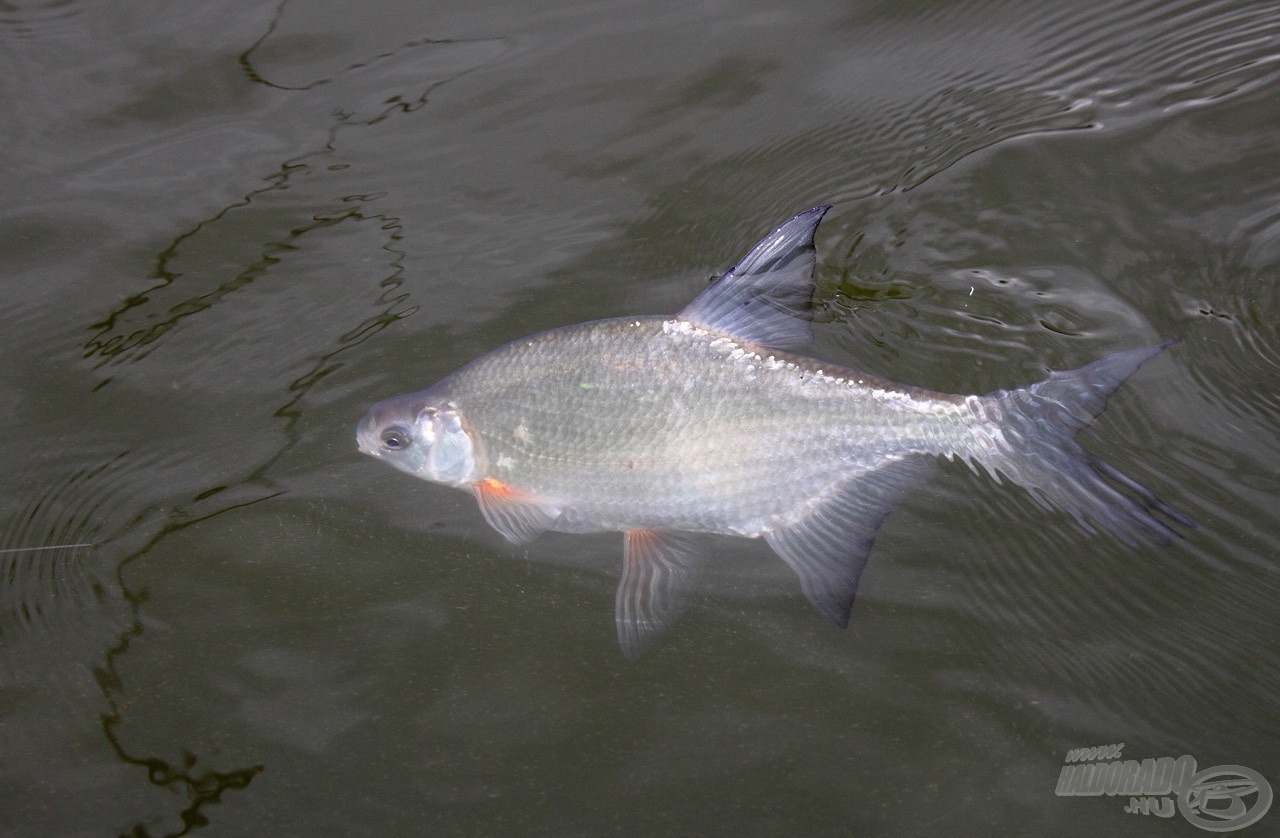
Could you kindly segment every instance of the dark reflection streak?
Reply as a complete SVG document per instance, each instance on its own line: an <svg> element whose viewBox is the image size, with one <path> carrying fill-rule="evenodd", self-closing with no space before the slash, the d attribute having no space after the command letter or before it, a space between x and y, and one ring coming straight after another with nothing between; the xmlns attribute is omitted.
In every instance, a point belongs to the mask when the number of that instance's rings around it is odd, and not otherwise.
<svg viewBox="0 0 1280 838"><path fill-rule="evenodd" d="M293 247L286 243L275 243L268 246L257 262L246 269L232 279L219 285L213 290L182 302L169 309L170 317L147 330L148 338L140 342L137 346L148 344L175 326L183 319L207 309L264 275L279 259L278 253L289 251ZM340 215L316 217L312 223L291 231L290 239L333 225L358 214L354 210ZM148 349L134 354L130 362L136 362L150 353ZM121 349L128 348L123 344Z"/></svg>
<svg viewBox="0 0 1280 838"><path fill-rule="evenodd" d="M131 610L131 624L122 634L118 643L106 653L106 664L94 672L109 709L101 717L104 735L121 760L147 769L148 779L153 785L184 788L191 803L179 813L184 828L168 835L181 836L210 822L200 808L219 802L223 792L245 788L265 767L260 764L226 772L209 770L197 775L191 772L198 758L187 751L182 767L175 767L160 758L134 756L127 751L116 730L124 708L117 697L124 689L115 667L117 659L126 653L132 640L142 634L143 628L139 614L147 594L130 590L124 579L124 569L132 561L146 554L169 534L220 515L282 496L286 491L278 490L258 498L218 509L204 515L169 524L140 549L120 562L116 571L116 582ZM395 321L412 314L416 307L397 312L396 308L408 295L392 295L387 309L367 319L341 336L338 347L320 357L308 372L291 382L287 390L294 395L273 412L273 416L284 420L287 442L272 456L255 468L242 485L271 485L267 472L299 441L296 425L302 414L296 407L313 386L343 365L332 361L336 356L358 345ZM402 283L404 253L388 244L383 247L393 255L393 272L381 285L391 292ZM393 243L401 238L398 221L381 216L370 216L383 221ZM139 837L150 835L140 822L127 835ZM363 217L354 212L349 217Z"/></svg>
<svg viewBox="0 0 1280 838"><path fill-rule="evenodd" d="M283 90L306 90L329 81L326 79L302 87L291 87L270 82L257 71L250 58L251 54L273 34L282 18L284 9L289 0L280 0L264 32L249 47L239 54L237 60L242 69L251 81L270 87Z"/></svg>
<svg viewBox="0 0 1280 838"><path fill-rule="evenodd" d="M104 734L111 747L123 762L146 768L149 782L156 786L184 789L191 804L179 812L183 828L165 836L181 836L210 822L200 810L207 805L219 802L223 792L245 788L265 767L260 764L229 771L208 770L193 774L198 756L184 751L182 766L175 766L157 757L137 757L127 751L116 729L122 718L123 706L119 696L123 691L123 684L116 670L117 659L126 653L132 641L143 633L140 610L147 597L145 591L133 592L124 581L124 569L128 564L149 552L167 535L225 513L279 497L284 491L277 491L252 500L227 506L200 516L167 525L138 550L121 560L116 569L116 582L131 611L131 623L122 633L117 644L106 652L104 665L93 672L109 709L100 716ZM150 835L143 823L136 823L127 835L139 838Z"/></svg>
<svg viewBox="0 0 1280 838"><path fill-rule="evenodd" d="M187 752L182 766L176 767L157 757L139 757L127 752L117 730L124 707L118 696L123 689L114 665L143 630L139 614L146 595L129 589L124 580L124 566L149 552L167 535L221 514L284 495L284 490L276 489L267 472L301 440L296 426L303 413L297 406L317 383L343 365L333 359L371 337L390 324L415 312L418 306L405 306L409 294L398 291L403 282L405 252L396 245L403 238L399 219L383 214L363 214L358 203L366 198L351 197L358 205L332 216L316 217L312 224L291 231L289 239L348 220L378 222L388 238L382 248L391 255L391 273L380 282L382 310L339 335L337 347L321 355L307 372L290 382L286 390L291 396L271 414L284 421L285 444L237 484L241 486L258 485L271 492L250 501L232 504L197 517L171 522L144 546L120 562L116 572L117 583L132 613L131 623L115 646L107 652L105 665L95 673L110 711L102 715L103 732L122 761L146 768L152 785L184 788L191 804L180 812L184 828L173 835L183 835L209 822L201 808L219 801L222 792L244 788L264 767L260 765L226 772L210 771L192 773L197 757ZM204 309L263 275L277 260L272 254L292 247L287 241L274 244L253 267L209 293L194 298L171 309L175 313L164 328ZM179 245L200 229L225 214L227 210L178 239L162 255L162 263L173 257ZM148 835L144 825L136 824L128 835ZM210 495L200 492L193 503Z"/></svg>
<svg viewBox="0 0 1280 838"><path fill-rule="evenodd" d="M252 281L277 261L270 252L264 253L258 263L208 294L198 296L171 308L169 318L135 330L127 334L112 334L119 320L134 309L149 304L151 295L173 284L182 274L169 268L169 264L184 243L236 210L249 206L257 196L287 187L290 177L299 170L311 170L306 159L334 153L337 131L344 127L374 125L397 113L409 113L420 109L437 89L473 71L467 70L445 79L428 85L419 96L409 102L393 96L385 109L369 118L355 119L352 114L341 112L335 114L337 122L328 129L326 141L320 149L282 163L279 171L266 178L268 185L247 193L244 198L226 207L175 238L157 257L151 276L160 281L144 291L127 298L101 321L90 326L93 333L84 345L83 358L98 358L94 369L126 360L125 354L155 342L186 317L204 310ZM312 224L293 230L289 238L351 218L367 218L355 210L326 217L316 216ZM424 40L406 45L453 42ZM145 351L133 355L131 360L136 361L147 355ZM106 385L110 378L98 384L95 390Z"/></svg>
<svg viewBox="0 0 1280 838"><path fill-rule="evenodd" d="M183 835L209 823L201 808L219 801L223 791L242 789L263 769L262 764L226 772L208 771L198 774L191 773L197 758L188 752L179 768L157 757L142 757L129 754L116 731L124 708L118 696L124 689L116 670L116 661L143 630L139 612L146 599L145 592L130 591L124 580L124 567L153 549L165 536L224 513L276 498L286 493L278 489L253 500L230 505L193 518L173 522L161 529L146 545L121 561L116 570L117 583L131 611L131 623L115 646L107 652L105 665L94 672L109 709L102 717L103 733L122 761L146 768L152 785L184 788L191 805L179 812L184 828L173 835ZM385 215L364 215L355 207L337 217L321 219L311 227L292 232L294 236L347 219L380 221L390 240L382 248L392 254L390 275L381 282L383 310L343 333L338 339L338 347L320 356L308 371L291 382L286 391L292 395L271 416L284 420L286 441L275 454L257 466L239 485L273 487L267 472L301 440L296 426L303 413L297 406L314 385L343 365L334 358L363 342L387 326L417 310L417 306L401 307L409 295L395 292L403 282L403 261L407 255L395 245L402 237L399 220ZM129 836L149 835L142 824L135 824ZM214 294L227 294L246 283L242 282L220 290ZM264 259L258 274L275 260ZM215 295L204 295L199 301Z"/></svg>
<svg viewBox="0 0 1280 838"><path fill-rule="evenodd" d="M167 266L183 243L217 222L236 209L250 205L254 197L282 186L287 178L287 172L272 176L270 186L251 192L240 201L226 207L213 216L200 222L174 239L157 257L156 266L151 276L161 281L142 292L127 298L103 320L90 326L94 333L84 346L83 358L101 357L95 369L111 362L113 358L131 349L148 344L160 337L178 322L176 317L145 329L136 330L127 336L116 335L104 340L104 336L111 333L119 319L132 310L150 303L150 295L170 285L181 276L180 272L170 271Z"/></svg>
<svg viewBox="0 0 1280 838"><path fill-rule="evenodd" d="M257 69L251 56L275 31L283 15L284 8L290 0L281 0L263 34L246 49L238 55L237 61L247 77L255 83L279 90L292 91L307 91L331 83L334 79L330 77L320 78L303 85L287 85L271 81ZM471 43L482 43L501 39L488 38L436 39L430 38L423 38L403 43L398 49L375 54L371 59L351 64L344 68L344 72L361 69L384 59L394 57L404 50L423 46ZM366 124L372 124L385 116L385 113Z"/></svg>
<svg viewBox="0 0 1280 838"><path fill-rule="evenodd" d="M265 767L260 764L228 771L195 770L199 757L186 750L178 766L156 756L138 756L126 749L119 726L127 706L117 665L135 638L142 636L141 609L147 598L145 589L134 592L124 582L125 567L154 549L166 536L222 514L281 496L285 491L275 487L267 473L300 442L301 402L315 385L343 365L336 357L417 310L402 289L405 253L397 246L403 235L399 219L383 214L366 214L361 207L380 196L351 196L341 199L350 206L331 214L313 216L309 223L291 230L286 239L266 245L253 265L208 292L199 293L164 310L164 318L146 322L127 334L115 331L135 309L157 304L151 298L177 281L183 274L169 267L185 244L235 211L250 206L258 196L286 187L295 173L315 171L307 160L334 153L337 132L344 127L375 124L394 114L418 110L436 89L464 73L429 85L411 101L393 97L378 114L362 119L340 112L319 149L284 162L265 184L176 237L156 258L151 287L122 301L105 319L90 326L92 334L84 346L84 358L97 358L94 368L146 358L147 348L186 318L204 311L264 276L299 236L349 220L379 222L387 237L382 248L392 255L390 274L381 281L377 303L381 310L338 335L336 347L317 358L309 370L287 385L288 398L270 415L283 421L286 441L237 485L243 487L258 486L266 493L250 501L230 504L197 517L185 518L181 509L171 510L168 522L146 544L120 561L115 570L117 585L129 609L130 622L94 673L109 710L100 716L104 734L120 761L146 769L149 783L184 793L189 804L178 813L183 827L171 835L184 835L209 823L204 807L219 802L224 791L245 788ZM255 67L251 55L276 31L288 0L281 0L263 34L239 56L239 63L251 81L283 90L306 90L331 81L323 78L303 87L291 88L268 81ZM136 837L150 834L140 821L127 834ZM351 66L349 70L395 55L397 50ZM447 42L426 39L404 45L410 47ZM211 495L199 493L191 503L198 506Z"/></svg>
<svg viewBox="0 0 1280 838"><path fill-rule="evenodd" d="M289 249L287 244L277 244L274 251L270 246L257 263L209 294L200 295L170 308L171 317L125 335L118 333L106 338L115 328L118 321L134 309L147 305L155 293L173 284L183 274L168 267L185 243L237 210L250 206L256 198L269 192L286 188L293 174L311 169L306 158L323 156L332 153L337 126L332 126L323 148L284 162L278 171L266 178L267 186L249 192L240 200L220 210L179 235L156 257L156 265L150 276L161 280L144 291L127 298L103 320L90 326L94 333L84 345L83 358L100 357L94 369L126 359L119 357L132 350L149 345L164 335L184 318L210 307L215 302L246 285L277 261L272 253ZM315 217L313 223L290 231L290 240L308 231L325 227L351 216L354 212L345 212L331 218ZM148 353L143 352L132 357L136 361Z"/></svg>
<svg viewBox="0 0 1280 838"><path fill-rule="evenodd" d="M403 263L408 254L396 246L402 238L402 229L399 219L380 214L365 216L354 210L349 217L361 220L382 220L381 229L387 233L388 239L382 249L391 254L391 273L379 283L383 291L378 301L386 307L382 311L369 317L339 336L337 347L319 357L310 370L290 383L288 390L295 395L273 413L274 417L285 419L289 441L280 452L263 465L263 471L281 457L296 441L292 426L302 414L294 408L315 384L331 373L341 368L342 363L331 363L338 355L355 347L396 321L412 315L419 309L416 305L404 306L410 295L398 291L404 280Z"/></svg>
<svg viewBox="0 0 1280 838"><path fill-rule="evenodd" d="M118 320L131 310L148 304L152 294L171 285L181 274L166 267L176 255L181 245L237 208L248 206L256 196L285 186L292 172L307 166L296 161L285 164L269 186L251 193L242 200L195 226L175 239L159 256L154 275L163 280L144 292L127 299L105 319L91 327L97 331L85 344L84 358L99 356L95 369L112 363L135 362L149 355L148 347L186 318L204 311L263 276L279 260L280 255L294 249L292 241L306 234L350 220L381 220L385 230L399 230L399 219L379 214L366 215L356 206L331 214L313 216L309 223L293 229L285 240L268 244L256 262L211 291L197 295L170 307L166 318L125 335L117 333L106 339ZM400 263L404 254L388 247L396 255L393 275L382 281L382 288L387 289L400 286ZM391 296L384 290L379 303L395 303L404 301L404 296ZM350 197L347 202L360 202L364 198ZM413 312L407 311L396 315L395 319ZM401 237L396 231L391 237L397 240ZM131 350L138 350L125 358Z"/></svg>

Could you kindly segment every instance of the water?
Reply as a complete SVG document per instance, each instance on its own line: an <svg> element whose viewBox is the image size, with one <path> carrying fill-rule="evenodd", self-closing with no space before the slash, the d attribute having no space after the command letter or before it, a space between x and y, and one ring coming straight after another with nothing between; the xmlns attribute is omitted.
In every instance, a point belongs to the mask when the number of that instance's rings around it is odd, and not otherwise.
<svg viewBox="0 0 1280 838"><path fill-rule="evenodd" d="M632 833L1169 835L1192 827L1123 812L1124 798L1054 795L1068 749L1122 742L1126 758L1194 755L1201 767L1239 763L1279 783L1280 329L1280 17L1272 3L829 3L353 4L11 2L0 7L0 147L4 415L0 603L0 829L11 835ZM634 664L618 653L611 624L619 538L549 535L518 551L503 544L463 494L409 480L355 453L353 425L371 401L423 386L504 340L567 322L676 309L778 220L818 202L836 205L818 232L822 325L812 354L894 379L950 391L987 392L1167 337L1182 341L1126 384L1085 442L1200 524L1172 548L1130 547L1039 509L1025 494L953 467L903 501L877 541L848 632L833 630L808 608L788 570L756 544L724 540L688 614Z"/></svg>

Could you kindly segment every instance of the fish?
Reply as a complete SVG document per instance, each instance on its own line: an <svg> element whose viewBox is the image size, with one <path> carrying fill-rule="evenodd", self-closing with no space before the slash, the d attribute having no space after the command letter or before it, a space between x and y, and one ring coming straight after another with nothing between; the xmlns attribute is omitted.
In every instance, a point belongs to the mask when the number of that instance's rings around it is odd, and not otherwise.
<svg viewBox="0 0 1280 838"><path fill-rule="evenodd" d="M899 384L847 367L796 354L813 337L815 230L830 206L817 206L784 221L677 314L619 317L554 328L493 349L423 390L373 404L356 429L358 450L418 478L470 492L488 524L516 545L546 532L623 534L621 573L615 599L616 633L623 653L632 658L679 613L712 533L762 540L797 574L802 591L823 618L846 628L876 532L904 492L928 479L940 459L957 460L1023 487L1044 506L1064 509L1088 531L1107 530L1126 542L1168 543L1193 522L1141 485L1081 446L1074 437L1104 411L1108 395L1171 342L1124 351L1018 389L976 395L950 394Z"/></svg>

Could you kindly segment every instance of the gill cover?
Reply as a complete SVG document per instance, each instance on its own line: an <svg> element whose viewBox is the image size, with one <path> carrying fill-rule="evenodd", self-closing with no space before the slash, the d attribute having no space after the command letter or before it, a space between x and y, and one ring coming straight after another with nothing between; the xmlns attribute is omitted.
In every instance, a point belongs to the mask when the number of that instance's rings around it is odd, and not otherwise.
<svg viewBox="0 0 1280 838"><path fill-rule="evenodd" d="M474 447L470 436L463 426L457 409L428 407L422 411L418 421L421 444L426 447L426 456L422 466L423 478L454 486L468 485L478 479Z"/></svg>

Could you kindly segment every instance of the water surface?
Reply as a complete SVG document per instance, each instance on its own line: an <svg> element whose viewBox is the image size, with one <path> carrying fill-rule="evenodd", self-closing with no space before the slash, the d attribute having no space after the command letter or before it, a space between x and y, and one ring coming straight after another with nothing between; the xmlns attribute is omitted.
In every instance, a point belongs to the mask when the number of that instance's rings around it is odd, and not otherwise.
<svg viewBox="0 0 1280 838"><path fill-rule="evenodd" d="M1054 795L1068 749L1123 742L1128 758L1193 755L1201 766L1248 765L1279 787L1280 465L1280 18L1271 4L1250 2L693 3L469 4L274 2L99 4L74 1L0 5L0 124L4 433L0 571L0 829L16 835L556 833L1172 835L1189 824L1124 813L1122 798ZM636 663L617 652L612 624L619 537L549 535L516 550L488 528L466 495L407 479L355 453L353 426L370 402L428 384L478 354L528 332L603 316L674 311L777 221L817 203L835 204L818 233L821 321L812 354L892 379L955 392L990 392L1164 338L1181 341L1119 391L1084 443L1199 522L1177 545L1132 547L1040 508L1022 492L953 466L909 496L882 529L847 632L813 614L787 569L759 545L724 539L687 615Z"/></svg>

